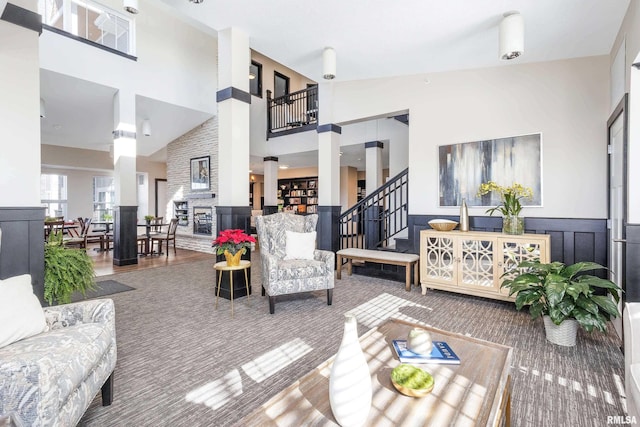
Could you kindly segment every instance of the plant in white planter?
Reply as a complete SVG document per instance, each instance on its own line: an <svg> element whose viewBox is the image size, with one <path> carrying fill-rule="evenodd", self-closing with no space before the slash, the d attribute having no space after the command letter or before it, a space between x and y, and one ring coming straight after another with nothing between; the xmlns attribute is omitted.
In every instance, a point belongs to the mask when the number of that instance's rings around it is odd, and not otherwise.
<svg viewBox="0 0 640 427"><path fill-rule="evenodd" d="M590 332L596 329L606 333L606 322L620 316L617 306L621 290L613 281L582 273L606 268L601 265L591 262L580 262L567 266L560 262L544 264L537 261L525 261L518 265L522 272L511 279L504 280L501 286L509 289L510 296L516 294L516 309L520 310L527 305L532 318L543 316L548 339L555 344L566 345L575 345L575 336L578 325ZM558 328L569 328L570 332L558 331Z"/></svg>

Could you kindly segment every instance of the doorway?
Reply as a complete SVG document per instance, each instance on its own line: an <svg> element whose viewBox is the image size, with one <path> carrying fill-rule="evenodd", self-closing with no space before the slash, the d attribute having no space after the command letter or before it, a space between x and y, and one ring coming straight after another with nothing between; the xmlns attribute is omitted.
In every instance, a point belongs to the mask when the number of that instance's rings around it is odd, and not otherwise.
<svg viewBox="0 0 640 427"><path fill-rule="evenodd" d="M167 179L161 179L155 178L155 217L171 218L174 216L169 213L169 209L167 207L168 200L167 195Z"/></svg>
<svg viewBox="0 0 640 427"><path fill-rule="evenodd" d="M609 180L608 197L608 253L609 279L615 283L623 289L622 296L618 304L618 308L621 314L625 299L626 285L626 267L625 263L626 251L626 237L625 228L627 221L627 112L628 95L625 94L607 122L608 130L608 176ZM613 319L613 324L619 336L622 337L622 318Z"/></svg>

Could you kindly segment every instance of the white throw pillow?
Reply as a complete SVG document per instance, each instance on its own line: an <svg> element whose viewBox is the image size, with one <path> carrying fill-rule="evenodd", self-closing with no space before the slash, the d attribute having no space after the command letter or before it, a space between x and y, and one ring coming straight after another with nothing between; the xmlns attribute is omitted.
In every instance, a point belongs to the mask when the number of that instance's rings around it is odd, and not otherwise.
<svg viewBox="0 0 640 427"><path fill-rule="evenodd" d="M30 274L26 274L13 277L0 281L0 348L20 340L40 333L46 330L46 323L44 313L40 303L33 291Z"/></svg>
<svg viewBox="0 0 640 427"><path fill-rule="evenodd" d="M305 233L291 232L293 231L286 231L286 239L285 260L300 259L314 260L314 254L316 238L316 231Z"/></svg>

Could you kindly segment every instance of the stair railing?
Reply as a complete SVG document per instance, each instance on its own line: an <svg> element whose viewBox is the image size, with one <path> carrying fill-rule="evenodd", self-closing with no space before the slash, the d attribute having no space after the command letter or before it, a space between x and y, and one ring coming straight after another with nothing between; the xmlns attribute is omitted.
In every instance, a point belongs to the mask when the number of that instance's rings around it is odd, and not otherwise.
<svg viewBox="0 0 640 427"><path fill-rule="evenodd" d="M408 227L408 169L407 168L352 207L340 215L339 220L340 248L352 248L377 249L389 247L390 239Z"/></svg>

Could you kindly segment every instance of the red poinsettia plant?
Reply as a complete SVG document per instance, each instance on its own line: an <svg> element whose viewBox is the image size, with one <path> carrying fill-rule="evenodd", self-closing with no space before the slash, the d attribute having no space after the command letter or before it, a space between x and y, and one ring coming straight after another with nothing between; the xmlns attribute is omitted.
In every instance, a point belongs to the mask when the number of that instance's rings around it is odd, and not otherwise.
<svg viewBox="0 0 640 427"><path fill-rule="evenodd" d="M252 236L248 235L241 229L228 229L221 231L217 238L212 243L212 247L216 249L216 253L219 255L223 254L225 250L232 254L236 254L239 250L245 252L247 248L251 248L251 243L255 243L256 239Z"/></svg>

